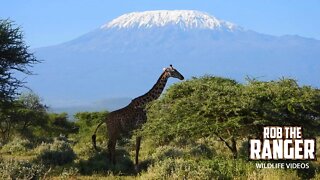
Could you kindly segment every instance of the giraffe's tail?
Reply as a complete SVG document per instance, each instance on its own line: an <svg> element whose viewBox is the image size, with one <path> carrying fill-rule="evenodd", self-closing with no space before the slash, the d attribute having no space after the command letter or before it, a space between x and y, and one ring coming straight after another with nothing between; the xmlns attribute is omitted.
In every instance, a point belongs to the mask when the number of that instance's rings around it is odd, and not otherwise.
<svg viewBox="0 0 320 180"><path fill-rule="evenodd" d="M99 150L96 145L96 133L98 129L104 122L103 120L100 124L99 122L99 124L96 128L94 134L92 136L92 140L93 146L96 151L100 151Z"/></svg>

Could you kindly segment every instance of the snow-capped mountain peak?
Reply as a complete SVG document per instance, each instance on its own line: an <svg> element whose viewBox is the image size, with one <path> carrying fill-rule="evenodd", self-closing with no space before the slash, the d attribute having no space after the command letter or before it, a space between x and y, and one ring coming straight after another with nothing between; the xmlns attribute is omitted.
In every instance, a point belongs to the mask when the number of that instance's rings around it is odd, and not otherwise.
<svg viewBox="0 0 320 180"><path fill-rule="evenodd" d="M196 28L201 29L217 29L224 30L233 31L241 28L234 24L226 21L220 20L206 13L198 11L192 10L158 10L156 11L133 12L131 13L125 14L121 16L102 26L101 25L101 29L106 29L115 28L119 29L126 28L144 28L161 27L173 25L177 26L183 29L192 29Z"/></svg>

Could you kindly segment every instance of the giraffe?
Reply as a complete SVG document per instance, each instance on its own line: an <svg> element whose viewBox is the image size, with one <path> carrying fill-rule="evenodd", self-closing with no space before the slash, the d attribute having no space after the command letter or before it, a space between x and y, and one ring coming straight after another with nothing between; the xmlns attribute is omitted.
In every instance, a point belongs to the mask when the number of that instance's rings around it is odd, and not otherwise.
<svg viewBox="0 0 320 180"><path fill-rule="evenodd" d="M147 93L132 100L130 104L123 108L109 113L105 119L105 120L98 124L94 133L92 136L93 147L97 150L96 141L96 133L98 129L102 124L107 123L107 133L109 138L108 142L108 146L109 160L114 164L116 163L115 156L115 148L117 140L122 135L126 136L130 136L133 130L138 129L147 121L146 110L145 108L148 103L159 98L164 89L167 82L170 77L177 78L183 81L184 77L171 65L168 67L163 69L163 71L156 83ZM140 149L141 136L136 137L135 169L138 170L138 166L139 162L138 158Z"/></svg>

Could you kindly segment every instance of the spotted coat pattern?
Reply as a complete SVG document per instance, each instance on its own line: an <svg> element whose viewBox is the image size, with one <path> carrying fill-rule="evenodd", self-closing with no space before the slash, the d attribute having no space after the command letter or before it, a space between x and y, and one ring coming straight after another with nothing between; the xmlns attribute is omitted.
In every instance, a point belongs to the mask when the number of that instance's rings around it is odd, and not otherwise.
<svg viewBox="0 0 320 180"><path fill-rule="evenodd" d="M97 128L93 136L92 135L93 144L96 149L96 140L95 142L96 137L95 135L97 130L103 123L107 123L107 134L109 138L108 144L109 158L115 164L115 148L117 140L121 136L130 136L133 130L140 128L147 120L146 112L145 108L148 103L160 97L160 96L163 91L169 77L179 78L181 80L185 79L179 72L170 65L170 67L165 69L159 78L156 83L147 93L132 100L130 104L123 108L109 113L106 118L105 121L100 123ZM140 148L141 137L137 137L136 142L136 154L135 158L136 170L138 165L138 156Z"/></svg>

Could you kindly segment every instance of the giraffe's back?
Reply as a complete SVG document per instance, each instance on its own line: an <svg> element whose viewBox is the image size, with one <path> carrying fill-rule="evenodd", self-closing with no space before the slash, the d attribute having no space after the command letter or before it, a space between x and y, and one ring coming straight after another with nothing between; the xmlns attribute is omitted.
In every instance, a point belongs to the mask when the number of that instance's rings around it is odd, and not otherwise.
<svg viewBox="0 0 320 180"><path fill-rule="evenodd" d="M146 122L146 114L143 108L135 108L129 105L121 109L111 112L108 116L106 120L107 121L108 131L115 133L120 134L125 136L130 135L131 135L132 131L142 126L142 124Z"/></svg>

